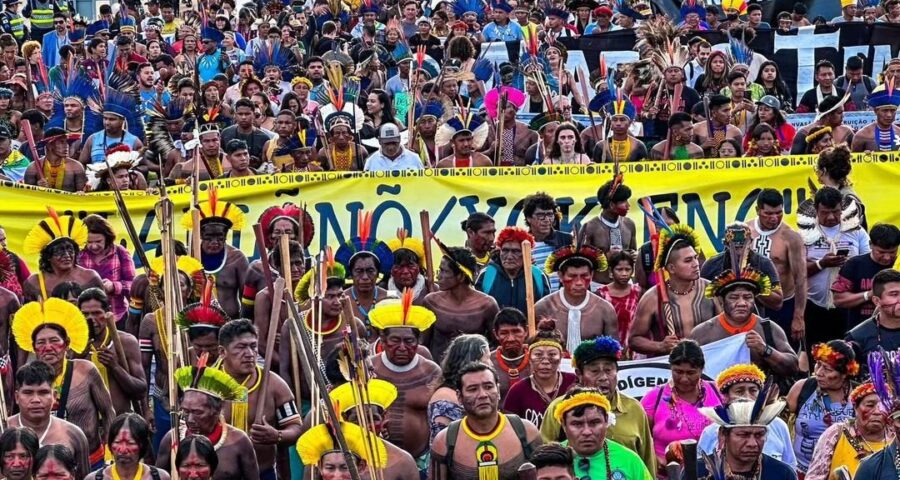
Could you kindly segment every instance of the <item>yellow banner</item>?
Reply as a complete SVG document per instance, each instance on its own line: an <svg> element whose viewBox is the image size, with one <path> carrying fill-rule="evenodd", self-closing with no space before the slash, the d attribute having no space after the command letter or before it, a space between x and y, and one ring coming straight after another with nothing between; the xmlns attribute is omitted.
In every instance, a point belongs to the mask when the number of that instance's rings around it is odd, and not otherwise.
<svg viewBox="0 0 900 480"><path fill-rule="evenodd" d="M499 226L524 224L521 211L523 197L541 190L555 197L562 211L561 229L566 231L600 213L595 191L612 176L611 164L581 166L545 166L526 168L486 168L466 170L428 170L420 172L335 173L288 174L215 181L222 199L238 204L247 214L246 228L232 236L231 243L253 257L257 256L251 226L266 207L287 202L306 203L316 223L312 251L325 245L336 246L356 233L358 211L372 211L378 238L387 240L402 226L417 236L421 235L419 211L429 210L433 230L447 245L462 245L465 237L459 223L475 210L493 215ZM786 221L795 227L795 211L801 201L810 196L808 178L815 180L815 155L765 158L707 159L692 161L646 162L622 164L626 184L634 191L629 215L639 227L638 240L644 239L642 212L636 207L635 199L650 195L657 206L671 206L685 222L699 231L707 252L720 249L725 225L733 221L755 218L755 194L762 188L776 188L785 194ZM56 193L33 186L0 186L0 225L6 229L9 249L20 253L24 236L33 225L46 216L46 206L81 217L95 212L111 219L124 245L130 244L110 193L81 195ZM866 205L869 225L879 222L900 224L900 210L894 188L900 184L900 155L889 154L855 155L851 178L856 192ZM159 197L141 192L126 193L125 201L146 251L155 249L159 236L154 206ZM191 196L188 188L168 189L179 216L187 210ZM176 218L177 239L187 239ZM211 183L202 184L201 200L205 199L205 191ZM36 267L37 258L27 258L30 267Z"/></svg>

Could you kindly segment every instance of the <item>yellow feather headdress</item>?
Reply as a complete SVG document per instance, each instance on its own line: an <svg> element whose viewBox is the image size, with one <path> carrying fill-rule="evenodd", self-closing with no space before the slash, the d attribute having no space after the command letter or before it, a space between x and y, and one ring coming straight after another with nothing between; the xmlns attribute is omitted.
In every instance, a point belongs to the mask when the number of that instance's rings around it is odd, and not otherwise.
<svg viewBox="0 0 900 480"><path fill-rule="evenodd" d="M341 385L329 392L329 396L334 403L338 404L342 413L352 410L358 404L364 401L366 404L381 407L384 411L395 401L398 395L398 390L392 383L379 379L370 379L367 384L367 390L365 399L356 398L352 383L348 382Z"/></svg>
<svg viewBox="0 0 900 480"><path fill-rule="evenodd" d="M389 240L387 244L391 251L396 253L399 249L405 249L410 251L416 255L422 268L426 267L425 258L425 252L424 243L420 239L408 236L408 232L402 228L398 228L396 238Z"/></svg>
<svg viewBox="0 0 900 480"><path fill-rule="evenodd" d="M373 433L364 430L356 424L341 421L340 426L349 449L354 455L366 461L369 468L383 468L387 463L387 452L384 442ZM296 446L299 455L303 463L308 466L316 465L325 454L340 451L331 430L331 426L327 424L320 424L304 433L297 441ZM374 450L370 455L369 444Z"/></svg>
<svg viewBox="0 0 900 480"><path fill-rule="evenodd" d="M749 382L757 384L761 389L765 382L766 376L755 364L739 364L730 367L722 371L716 379L716 385L719 391L723 393L727 391L732 386L738 383L744 383Z"/></svg>
<svg viewBox="0 0 900 480"><path fill-rule="evenodd" d="M187 366L177 369L174 374L176 382L182 391L194 390L225 401L239 402L246 401L248 393L246 388L224 371L213 368L207 368L203 359L197 366Z"/></svg>
<svg viewBox="0 0 900 480"><path fill-rule="evenodd" d="M383 300L369 312L369 319L372 326L380 330L388 328L412 328L422 332L430 328L436 320L435 314L427 308L420 306L412 305L413 293L411 289L405 289L400 302L386 304Z"/></svg>
<svg viewBox="0 0 900 480"><path fill-rule="evenodd" d="M201 226L210 223L217 223L225 225L229 229L240 231L245 223L245 216L238 206L232 203L219 200L216 188L210 187L207 201L200 203L199 207L201 220ZM185 228L189 230L193 228L193 218L190 210L182 216L181 225Z"/></svg>
<svg viewBox="0 0 900 480"><path fill-rule="evenodd" d="M24 239L23 250L26 255L39 255L42 250L56 241L64 238L72 240L80 250L86 245L88 238L88 230L85 224L79 219L70 215L59 215L52 207L48 207L49 216L34 226Z"/></svg>
<svg viewBox="0 0 900 480"><path fill-rule="evenodd" d="M609 401L603 394L598 391L590 391L578 393L569 397L565 398L557 404L553 413L554 417L561 426L563 423L565 413L577 407L584 405L592 405L603 409L608 414L611 410L611 405Z"/></svg>
<svg viewBox="0 0 900 480"><path fill-rule="evenodd" d="M89 327L87 321L79 308L64 300L56 298L50 298L42 302L29 302L16 312L11 327L13 335L18 345L27 352L34 352L32 337L35 331L45 325L50 324L56 325L64 329L70 341L69 348L77 353L82 353L88 345L89 337Z"/></svg>

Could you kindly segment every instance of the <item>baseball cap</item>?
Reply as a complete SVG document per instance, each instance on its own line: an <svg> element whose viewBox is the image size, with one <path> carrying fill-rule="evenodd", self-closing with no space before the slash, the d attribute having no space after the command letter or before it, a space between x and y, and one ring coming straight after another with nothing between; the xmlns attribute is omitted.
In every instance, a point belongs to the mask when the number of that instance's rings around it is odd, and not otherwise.
<svg viewBox="0 0 900 480"><path fill-rule="evenodd" d="M12 136L10 131L8 127L4 125L0 125L0 139L8 139Z"/></svg>
<svg viewBox="0 0 900 480"><path fill-rule="evenodd" d="M775 97L771 95L765 95L757 102L758 104L765 105L775 110L780 110L781 106L781 102Z"/></svg>
<svg viewBox="0 0 900 480"><path fill-rule="evenodd" d="M379 130L378 141L388 141L395 140L399 141L400 137L400 133L398 128L396 124L390 123L384 123Z"/></svg>

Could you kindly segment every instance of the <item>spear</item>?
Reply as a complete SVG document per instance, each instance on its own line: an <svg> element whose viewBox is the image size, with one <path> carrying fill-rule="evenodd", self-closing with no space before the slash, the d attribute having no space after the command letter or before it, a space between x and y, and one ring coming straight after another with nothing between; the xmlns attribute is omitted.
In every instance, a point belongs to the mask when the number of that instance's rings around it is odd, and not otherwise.
<svg viewBox="0 0 900 480"><path fill-rule="evenodd" d="M531 244L528 240L524 240L521 244L522 252L524 263L524 278L526 290L526 305L529 337L534 337L536 330L536 324L534 304L534 289L532 269L533 260L532 257L532 248Z"/></svg>
<svg viewBox="0 0 900 480"><path fill-rule="evenodd" d="M36 166L37 175L39 180L44 180L43 165L44 161L40 157L37 150L30 121L26 119L21 119L18 126L26 138L26 141Z"/></svg>
<svg viewBox="0 0 900 480"><path fill-rule="evenodd" d="M586 77L582 67L580 65L578 68L578 76L580 80L579 84L582 91L582 95L585 99L585 104L588 114L591 126L591 132L596 132L596 124L593 112L588 104L588 99L587 101L588 94L587 85L588 77ZM601 136L603 133L601 130Z"/></svg>
<svg viewBox="0 0 900 480"><path fill-rule="evenodd" d="M422 210L420 213L420 219L422 231L422 240L423 240L426 269L425 278L427 292L431 292L434 291L434 270L431 246L431 240L433 236L430 226L430 218L428 210Z"/></svg>
<svg viewBox="0 0 900 480"><path fill-rule="evenodd" d="M671 336L675 335L674 316L668 297L667 287L663 270L661 269L655 272L657 283L657 316L659 320L665 320L667 334ZM644 197L640 201L641 208L647 216L647 227L651 240L651 248L654 253L658 251L659 234L652 216L655 210L648 197Z"/></svg>
<svg viewBox="0 0 900 480"><path fill-rule="evenodd" d="M113 171L107 155L103 157L106 164L108 173L108 183L112 188L118 213L122 220L130 240L135 249L135 253L142 265L145 274L149 277L150 273L149 262L140 239L136 230L132 219L122 196L118 185L113 178Z"/></svg>
<svg viewBox="0 0 900 480"><path fill-rule="evenodd" d="M495 160L494 162L495 166L499 166L502 160L503 150L503 143L505 112L508 102L508 92L504 91L501 91L498 108L498 127L497 138L494 140L499 143L496 151Z"/></svg>

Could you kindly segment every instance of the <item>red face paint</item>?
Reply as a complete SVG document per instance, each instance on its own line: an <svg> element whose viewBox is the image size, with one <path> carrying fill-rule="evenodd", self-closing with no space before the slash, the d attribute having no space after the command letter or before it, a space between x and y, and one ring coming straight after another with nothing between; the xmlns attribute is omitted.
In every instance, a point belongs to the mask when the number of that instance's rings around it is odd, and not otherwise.
<svg viewBox="0 0 900 480"><path fill-rule="evenodd" d="M195 451L191 451L191 452L178 468L178 473L181 478L188 478L198 480L208 480L211 476L211 471L210 467L206 461L198 455Z"/></svg>

